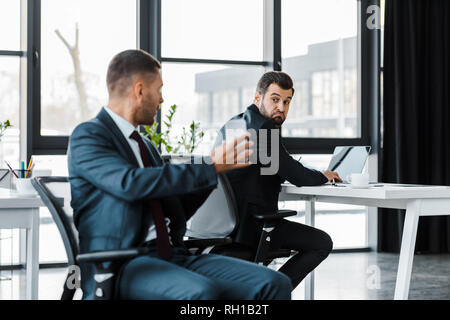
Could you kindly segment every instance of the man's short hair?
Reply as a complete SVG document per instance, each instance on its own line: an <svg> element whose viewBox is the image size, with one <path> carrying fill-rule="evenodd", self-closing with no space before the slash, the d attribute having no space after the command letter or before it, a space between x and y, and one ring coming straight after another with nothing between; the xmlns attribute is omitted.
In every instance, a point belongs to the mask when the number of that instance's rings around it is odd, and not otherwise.
<svg viewBox="0 0 450 320"><path fill-rule="evenodd" d="M127 50L115 55L109 65L107 73L107 86L110 94L113 92L122 95L129 85L132 77L137 74L150 73L157 74L161 68L161 64L150 54L142 50Z"/></svg>
<svg viewBox="0 0 450 320"><path fill-rule="evenodd" d="M262 94L264 96L269 86L274 83L278 85L280 87L285 90L292 89L292 95L294 95L293 81L289 75L283 72L279 71L271 71L266 73L262 76L258 82L257 86L256 91Z"/></svg>

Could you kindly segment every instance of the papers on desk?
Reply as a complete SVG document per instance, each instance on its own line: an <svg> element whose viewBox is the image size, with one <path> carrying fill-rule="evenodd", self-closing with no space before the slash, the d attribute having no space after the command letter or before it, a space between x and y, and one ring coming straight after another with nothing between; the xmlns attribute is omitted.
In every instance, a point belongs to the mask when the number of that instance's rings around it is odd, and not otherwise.
<svg viewBox="0 0 450 320"><path fill-rule="evenodd" d="M446 189L450 189L450 186L432 185L407 184L403 184L381 183L373 183L363 187L357 186L353 186L350 184L337 184L334 186L330 183L329 182L322 185L314 186L307 186L310 187L339 187L359 189L378 188L382 187L391 188L427 188ZM282 183L282 186L291 187L297 187L289 182L284 182L286 183Z"/></svg>

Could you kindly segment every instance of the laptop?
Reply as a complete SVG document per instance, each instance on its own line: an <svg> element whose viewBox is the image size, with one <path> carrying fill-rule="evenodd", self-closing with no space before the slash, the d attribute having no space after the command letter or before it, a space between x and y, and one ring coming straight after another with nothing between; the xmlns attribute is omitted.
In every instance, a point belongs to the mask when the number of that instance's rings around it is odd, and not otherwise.
<svg viewBox="0 0 450 320"><path fill-rule="evenodd" d="M337 146L334 150L333 155L328 166L328 170L332 171L337 172L343 181L343 184L347 184L351 183L348 180L352 173L362 173L367 159L370 152L371 148L370 146Z"/></svg>

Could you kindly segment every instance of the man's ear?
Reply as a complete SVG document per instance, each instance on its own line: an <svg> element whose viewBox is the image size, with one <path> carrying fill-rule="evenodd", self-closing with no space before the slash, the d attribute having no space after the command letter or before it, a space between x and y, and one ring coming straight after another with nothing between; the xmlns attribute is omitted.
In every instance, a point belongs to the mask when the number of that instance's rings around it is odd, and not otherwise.
<svg viewBox="0 0 450 320"><path fill-rule="evenodd" d="M142 81L136 81L133 86L133 92L134 98L138 101L142 100L143 94L143 85Z"/></svg>
<svg viewBox="0 0 450 320"><path fill-rule="evenodd" d="M254 104L258 107L260 106L262 98L262 94L260 92L256 92L254 98Z"/></svg>

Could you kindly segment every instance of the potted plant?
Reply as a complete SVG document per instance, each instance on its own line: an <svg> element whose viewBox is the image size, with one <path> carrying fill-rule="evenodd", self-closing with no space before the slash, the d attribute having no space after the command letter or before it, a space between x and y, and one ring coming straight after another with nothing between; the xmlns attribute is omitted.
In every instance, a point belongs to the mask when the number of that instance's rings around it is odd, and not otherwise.
<svg viewBox="0 0 450 320"><path fill-rule="evenodd" d="M7 120L3 122L0 122L0 168L3 164L3 149L2 138L6 129L10 127L11 127L10 121L8 120Z"/></svg>
<svg viewBox="0 0 450 320"><path fill-rule="evenodd" d="M11 127L10 121L8 120L7 120L3 122L0 122L0 141L2 137L4 133L4 132L7 128Z"/></svg>
<svg viewBox="0 0 450 320"><path fill-rule="evenodd" d="M159 124L156 120L152 126L144 126L145 131L144 136L149 137L156 147L161 148L161 152L164 154L162 158L170 160L177 159L183 161L190 159L204 136L204 132L200 128L200 123L198 122L192 121L188 127L183 127L180 135L175 137L170 134L173 127L173 118L177 110L177 105L175 104L168 109L168 113L165 116L165 120L163 120L166 127L165 130L157 133ZM175 138L176 142L172 143Z"/></svg>

